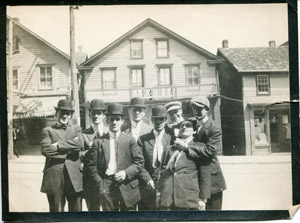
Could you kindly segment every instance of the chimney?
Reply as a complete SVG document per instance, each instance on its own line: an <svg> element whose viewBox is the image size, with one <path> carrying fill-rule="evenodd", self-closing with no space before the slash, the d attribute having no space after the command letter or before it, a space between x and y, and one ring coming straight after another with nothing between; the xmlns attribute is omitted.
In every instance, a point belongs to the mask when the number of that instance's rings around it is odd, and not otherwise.
<svg viewBox="0 0 300 223"><path fill-rule="evenodd" d="M276 43L273 39L272 41L269 41L269 47L276 47Z"/></svg>
<svg viewBox="0 0 300 223"><path fill-rule="evenodd" d="M82 46L80 45L78 45L78 53L82 53Z"/></svg>
<svg viewBox="0 0 300 223"><path fill-rule="evenodd" d="M20 19L17 17L11 19L14 21L20 23Z"/></svg>
<svg viewBox="0 0 300 223"><path fill-rule="evenodd" d="M223 40L222 43L222 47L224 48L228 48L228 40Z"/></svg>

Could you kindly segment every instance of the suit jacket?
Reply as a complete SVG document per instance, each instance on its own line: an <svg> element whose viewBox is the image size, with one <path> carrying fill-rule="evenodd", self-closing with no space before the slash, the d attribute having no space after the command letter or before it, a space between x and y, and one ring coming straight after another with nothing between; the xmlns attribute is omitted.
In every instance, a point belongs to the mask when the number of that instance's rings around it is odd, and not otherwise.
<svg viewBox="0 0 300 223"><path fill-rule="evenodd" d="M143 121L142 122L139 134L139 136L149 133L153 128L154 127L148 124ZM131 121L129 120L130 121L126 124L125 124L121 127L121 131L132 136L132 134Z"/></svg>
<svg viewBox="0 0 300 223"><path fill-rule="evenodd" d="M58 143L58 147L60 151L64 151L66 152L72 150L83 150L81 160L83 164L83 183L84 197L88 199L93 197L98 193L99 193L98 187L94 184L93 185L92 179L88 172L86 167L87 165L86 161L86 157L84 155L92 146L94 140L97 139L103 138L104 135L102 136L97 135L97 134L92 127L89 128L83 131L75 139L64 141L62 141Z"/></svg>
<svg viewBox="0 0 300 223"><path fill-rule="evenodd" d="M82 167L78 151L69 150L68 152L63 151L59 151L57 146L51 145L57 142L75 138L81 131L80 126L74 125L68 125L66 130L59 128L55 125L52 126L44 128L42 132L41 149L42 155L46 156L46 161L45 166L43 172L43 178L42 183L41 192L49 194L56 194L63 178L63 168L66 168L75 192L79 192L83 190L82 181Z"/></svg>
<svg viewBox="0 0 300 223"><path fill-rule="evenodd" d="M134 138L129 136L124 133L121 133L118 139L118 145L117 168L117 172L123 170L126 172L126 179L119 186L122 196L127 207L129 207L136 204L140 199L139 183L137 178L139 173L143 167L144 161L142 154L137 145ZM104 179L106 170L107 170L110 159L110 146L109 133L105 134L103 139L97 139L94 141L93 148L88 151L86 159L87 159L87 170L91 176L95 184L99 186L100 193L104 193L103 188L107 188L103 184L105 183Z"/></svg>
<svg viewBox="0 0 300 223"><path fill-rule="evenodd" d="M153 162L153 153L155 142L156 141L155 136L153 130L149 133L141 136L138 140L138 145L142 151L145 160L145 164L143 169L140 174L140 179L143 184L147 184L149 180L154 180L154 182L156 182L159 172L159 168L154 168L152 164ZM165 149L171 145L172 139L173 139L171 135L165 132L163 136L162 137L162 142L164 149ZM162 163L163 163L167 162L165 160L169 157L165 156L162 156Z"/></svg>
<svg viewBox="0 0 300 223"><path fill-rule="evenodd" d="M210 169L211 177L211 194L217 193L222 191L226 189L226 184L219 162L217 157L217 153L218 149L221 145L222 135L221 130L217 126L213 120L208 119L203 125L198 133L194 134L194 141L195 141L200 143L193 145L189 146L187 152L190 157L199 158L203 160L210 159L210 163L208 167Z"/></svg>
<svg viewBox="0 0 300 223"><path fill-rule="evenodd" d="M209 161L200 160L199 158L191 157L186 153L182 152L181 156L173 161L170 169L165 169L161 171L160 175L159 180L156 185L161 194L160 203L160 207L170 207L174 203L175 207L184 208L194 208L198 209L199 207L198 200L199 202L199 197L209 197L211 189L211 179L209 170L207 166ZM169 157L164 161L168 162L170 157L175 153L169 148L164 151L164 156ZM192 146L197 144L197 142L192 141L187 145ZM168 165L165 162L164 166ZM176 165L174 164L176 160Z"/></svg>

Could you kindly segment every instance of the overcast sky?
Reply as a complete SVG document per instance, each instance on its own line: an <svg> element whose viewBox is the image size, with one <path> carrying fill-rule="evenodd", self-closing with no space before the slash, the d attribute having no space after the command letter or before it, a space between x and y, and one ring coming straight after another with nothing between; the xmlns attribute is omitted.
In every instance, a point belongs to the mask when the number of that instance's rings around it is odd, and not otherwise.
<svg viewBox="0 0 300 223"><path fill-rule="evenodd" d="M277 46L288 40L288 29L287 8L287 4L252 4L226 5L171 5L99 6L81 6L79 10L75 10L76 45L83 45L83 51L90 55L96 53L146 19L150 18L183 37L214 54L221 45L222 40L227 39L229 42L229 47L267 47L270 40L275 40ZM22 24L61 50L69 54L69 7L65 6L16 6L12 7L7 7L7 14L12 17L18 17Z"/></svg>

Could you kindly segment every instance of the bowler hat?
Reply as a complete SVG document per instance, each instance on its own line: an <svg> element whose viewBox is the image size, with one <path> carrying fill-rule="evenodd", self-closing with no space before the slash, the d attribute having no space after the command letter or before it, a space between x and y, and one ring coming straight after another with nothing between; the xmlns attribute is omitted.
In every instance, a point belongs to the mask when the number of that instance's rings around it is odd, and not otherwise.
<svg viewBox="0 0 300 223"><path fill-rule="evenodd" d="M103 101L99 99L93 99L90 104L89 108L87 109L94 110L102 110L102 111L106 110L105 106Z"/></svg>
<svg viewBox="0 0 300 223"><path fill-rule="evenodd" d="M123 113L123 106L121 104L117 103L112 103L108 105L107 108L107 112L104 114L109 115L124 115L122 116L126 115Z"/></svg>
<svg viewBox="0 0 300 223"><path fill-rule="evenodd" d="M166 117L166 110L165 106L159 105L158 105L152 108L152 117Z"/></svg>
<svg viewBox="0 0 300 223"><path fill-rule="evenodd" d="M73 106L72 101L64 99L62 99L58 101L58 104L56 108L55 106L55 110L63 110L70 111L74 111L74 110Z"/></svg>
<svg viewBox="0 0 300 223"><path fill-rule="evenodd" d="M193 104L199 107L207 107L209 110L210 105L209 100L208 101L207 97L203 96L196 96L191 99L191 104Z"/></svg>
<svg viewBox="0 0 300 223"><path fill-rule="evenodd" d="M146 108L145 104L144 103L144 99L139 97L135 97L131 99L130 102L129 108L130 107L135 107Z"/></svg>
<svg viewBox="0 0 300 223"><path fill-rule="evenodd" d="M169 102L169 103L165 105L167 112L169 112L169 111L181 108L182 104L180 101L172 101L174 102Z"/></svg>

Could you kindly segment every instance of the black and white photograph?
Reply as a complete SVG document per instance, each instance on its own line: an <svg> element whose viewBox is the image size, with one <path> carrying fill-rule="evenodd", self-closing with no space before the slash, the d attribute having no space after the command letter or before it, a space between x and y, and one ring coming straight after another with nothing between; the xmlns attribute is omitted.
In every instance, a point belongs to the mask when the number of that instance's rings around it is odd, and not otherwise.
<svg viewBox="0 0 300 223"><path fill-rule="evenodd" d="M288 3L272 4L207 4L123 5L6 6L6 31L8 151L8 211L14 213L96 212L119 211L192 211L190 213L216 211L287 211L293 204L292 149L292 118L291 114Z"/></svg>

